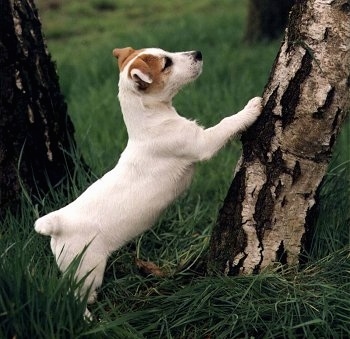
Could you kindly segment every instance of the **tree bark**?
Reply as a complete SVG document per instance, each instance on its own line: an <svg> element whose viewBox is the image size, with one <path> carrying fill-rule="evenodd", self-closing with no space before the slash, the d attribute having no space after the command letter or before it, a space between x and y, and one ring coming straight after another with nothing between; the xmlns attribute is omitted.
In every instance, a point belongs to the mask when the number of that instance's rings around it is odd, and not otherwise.
<svg viewBox="0 0 350 339"><path fill-rule="evenodd" d="M257 273L266 267L278 263L293 265L299 262L308 248L308 241L317 212L317 194L329 163L333 145L350 107L350 2L345 0L298 0L292 10L288 28L263 95L264 108L257 122L242 136L243 154L236 168L236 173L220 213L212 235L209 257L209 269L218 270L228 274L249 273Z"/></svg>
<svg viewBox="0 0 350 339"><path fill-rule="evenodd" d="M45 191L67 177L67 171L74 169L74 162L71 156L75 145L73 125L67 113L67 106L61 93L55 66L46 48L41 31L41 24L33 0L0 0L1 15L0 26L0 82L0 106L1 110L0 119L0 217L8 208L15 210L18 205L23 187L32 195Z"/></svg>
<svg viewBox="0 0 350 339"><path fill-rule="evenodd" d="M283 31L287 25L289 12L295 0L250 0L248 6L248 14L245 35L245 41L252 43L263 40L269 41L277 38L283 34Z"/></svg>

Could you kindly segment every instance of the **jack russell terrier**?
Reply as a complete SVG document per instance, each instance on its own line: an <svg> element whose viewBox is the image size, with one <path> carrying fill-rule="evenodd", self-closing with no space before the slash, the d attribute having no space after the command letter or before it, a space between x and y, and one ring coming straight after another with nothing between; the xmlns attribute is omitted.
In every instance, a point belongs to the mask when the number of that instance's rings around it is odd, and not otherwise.
<svg viewBox="0 0 350 339"><path fill-rule="evenodd" d="M102 283L107 259L112 252L120 248L133 238L150 228L167 206L189 187L193 175L196 162L210 159L232 137L248 128L257 118L261 111L261 98L257 97L250 100L243 110L232 116L225 118L215 126L205 129L178 114L172 104L173 97L184 85L196 79L202 71L202 54L198 51L172 53L156 48L137 50L129 48L113 49L113 55L117 58L120 71L119 86L119 99L128 134L128 143L116 166L89 187L73 202L36 220L35 225L36 232L51 237L51 248L60 270L64 272L75 257L85 250L76 273L78 279L85 277L83 293L89 292L88 302L92 303L96 296L96 290Z"/></svg>

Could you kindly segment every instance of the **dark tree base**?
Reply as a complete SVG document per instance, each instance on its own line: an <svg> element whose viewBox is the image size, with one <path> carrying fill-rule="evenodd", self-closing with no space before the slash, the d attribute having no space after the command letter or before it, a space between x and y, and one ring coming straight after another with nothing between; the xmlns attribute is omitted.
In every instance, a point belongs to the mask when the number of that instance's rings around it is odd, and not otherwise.
<svg viewBox="0 0 350 339"><path fill-rule="evenodd" d="M47 51L41 31L41 24L34 3L30 0L0 0L1 15L0 26L1 35L0 40L0 105L1 109L0 122L0 217L8 209L15 211L18 205L23 187L32 196L41 192L45 192L51 187L67 179L67 173L75 169L75 145L73 124L67 113L67 106L60 90L58 78L55 67Z"/></svg>

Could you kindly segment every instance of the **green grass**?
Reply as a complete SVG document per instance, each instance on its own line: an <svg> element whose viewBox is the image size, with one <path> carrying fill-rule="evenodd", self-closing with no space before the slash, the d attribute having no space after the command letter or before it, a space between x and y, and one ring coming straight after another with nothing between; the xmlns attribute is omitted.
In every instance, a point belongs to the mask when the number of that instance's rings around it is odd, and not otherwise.
<svg viewBox="0 0 350 339"><path fill-rule="evenodd" d="M188 193L168 209L153 229L133 241L110 258L98 302L90 308L96 318L91 322L81 321L85 303L76 300L69 286L74 285L70 275L62 279L54 263L47 238L37 235L32 228L37 212L44 213L60 207L75 197L97 176L114 166L126 142L126 135L116 94L118 77L116 63L111 54L112 48L130 46L137 48L157 46L170 50L200 49L204 55L204 71L200 78L177 95L175 105L179 112L207 126L238 110L253 96L261 95L280 42L250 46L242 44L246 6L246 1L225 1L198 0L189 2L164 0L133 1L89 0L85 1L41 0L39 4L49 48L56 62L61 83L76 130L77 145L94 173L89 177L78 169L68 197L64 196L65 187L53 190L34 206L25 197L21 213L7 216L0 233L0 338L149 338L308 338L325 337L345 338L350 336L350 230L350 195L349 122L345 125L336 147L333 160L321 191L320 213L308 266L301 271L291 268L284 272L268 271L256 276L224 277L206 277L200 274L203 257L207 249L211 230L230 183L233 167L240 153L240 142L233 142L211 161L199 165L193 184ZM154 262L166 274L162 277L148 275L136 267L135 259Z"/></svg>

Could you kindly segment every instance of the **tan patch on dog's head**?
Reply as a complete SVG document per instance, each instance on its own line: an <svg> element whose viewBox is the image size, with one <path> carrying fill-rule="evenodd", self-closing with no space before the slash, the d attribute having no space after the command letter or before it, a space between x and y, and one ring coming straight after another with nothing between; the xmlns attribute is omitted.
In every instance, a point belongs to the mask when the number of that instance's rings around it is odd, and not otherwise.
<svg viewBox="0 0 350 339"><path fill-rule="evenodd" d="M136 58L130 66L128 76L138 83L139 89L145 90L149 87L155 88L160 86L163 82L162 79L162 75L163 63L162 58L152 55L148 54L144 54Z"/></svg>
<svg viewBox="0 0 350 339"><path fill-rule="evenodd" d="M121 48L122 49L117 48L113 50L113 54L118 60L118 65L121 73L130 61L136 57L137 58L133 61L128 70L128 76L137 84L139 89L144 90L148 89L152 85L153 88L158 87L162 83L161 79L161 75L164 63L163 58L148 54L141 55L137 57L140 53L144 51L143 49L139 50L135 50L131 47Z"/></svg>
<svg viewBox="0 0 350 339"><path fill-rule="evenodd" d="M135 50L131 47L127 47L125 48L115 48L113 51L113 56L117 58L118 60L118 64L120 71L121 72L128 63L129 61L135 57L144 50L140 49L142 50Z"/></svg>

